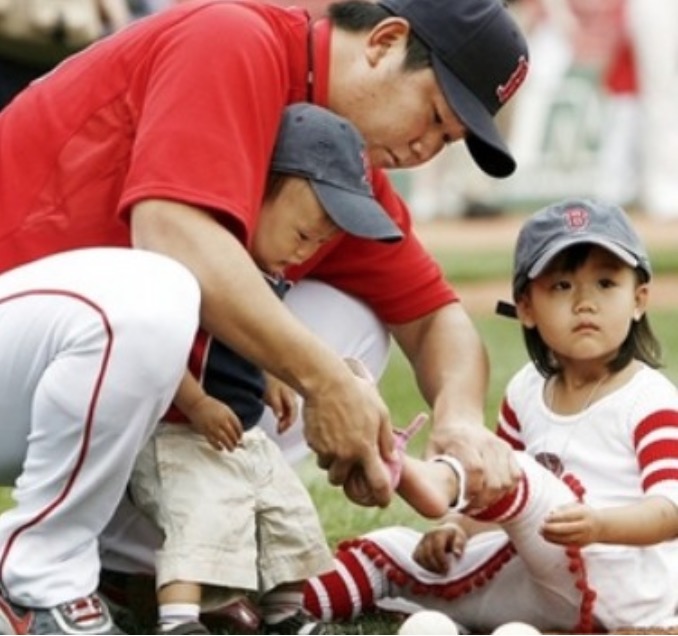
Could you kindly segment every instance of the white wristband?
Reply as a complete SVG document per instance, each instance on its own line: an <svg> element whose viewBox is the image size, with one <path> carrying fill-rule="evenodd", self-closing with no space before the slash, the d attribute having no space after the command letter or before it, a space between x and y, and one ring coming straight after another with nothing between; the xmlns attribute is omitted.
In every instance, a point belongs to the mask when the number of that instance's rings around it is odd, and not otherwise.
<svg viewBox="0 0 678 636"><path fill-rule="evenodd" d="M465 469L458 459L449 455L438 455L431 458L431 461L435 461L444 463L450 467L457 477L458 483L458 493L456 501L450 505L450 509L454 511L462 512L470 503L466 496L466 492L467 478Z"/></svg>

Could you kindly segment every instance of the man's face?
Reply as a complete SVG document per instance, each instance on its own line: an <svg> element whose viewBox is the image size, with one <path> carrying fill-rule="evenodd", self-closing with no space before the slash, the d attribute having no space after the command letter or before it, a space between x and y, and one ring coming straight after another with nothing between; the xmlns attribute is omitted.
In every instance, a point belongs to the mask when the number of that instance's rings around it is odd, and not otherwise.
<svg viewBox="0 0 678 636"><path fill-rule="evenodd" d="M330 83L330 107L355 123L365 137L371 161L375 166L387 168L404 168L420 165L435 156L445 145L464 138L467 130L447 103L431 67L406 71L403 67L408 29L407 22L394 18L382 22L383 28L376 27L363 44L356 62L346 69L344 77L336 77L337 83Z"/></svg>

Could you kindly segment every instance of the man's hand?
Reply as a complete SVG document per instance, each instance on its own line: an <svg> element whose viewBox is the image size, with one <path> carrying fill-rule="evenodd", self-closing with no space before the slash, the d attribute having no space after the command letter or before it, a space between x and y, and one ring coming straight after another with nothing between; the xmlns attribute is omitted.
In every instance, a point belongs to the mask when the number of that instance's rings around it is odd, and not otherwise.
<svg viewBox="0 0 678 636"><path fill-rule="evenodd" d="M466 496L470 502L466 512L473 512L487 507L515 488L520 476L520 469L510 446L487 429L478 425L455 426L443 428L434 424L427 449L426 456L448 454L459 459L466 470L467 478Z"/></svg>
<svg viewBox="0 0 678 636"><path fill-rule="evenodd" d="M393 492L388 471L383 459L392 459L394 452L394 443L388 410L372 381L351 374L347 367L347 373L338 385L320 395L310 395L305 398L303 409L304 428L306 440L318 457L318 465L328 472L328 479L334 486L355 482L360 483L360 504L386 506L390 502Z"/></svg>

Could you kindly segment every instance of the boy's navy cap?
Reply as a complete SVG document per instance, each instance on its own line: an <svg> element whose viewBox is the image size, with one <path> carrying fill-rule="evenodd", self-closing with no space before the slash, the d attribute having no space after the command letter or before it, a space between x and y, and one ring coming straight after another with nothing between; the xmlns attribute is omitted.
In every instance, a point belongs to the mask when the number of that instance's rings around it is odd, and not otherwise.
<svg viewBox="0 0 678 636"><path fill-rule="evenodd" d="M340 229L355 236L387 242L399 241L403 236L402 232L374 197L370 179L370 168L364 141L356 127L347 120L322 107L306 103L299 103L287 107L284 111L271 165L273 171L307 178L326 212Z"/></svg>
<svg viewBox="0 0 678 636"><path fill-rule="evenodd" d="M468 130L466 142L469 151L477 165L486 173L495 177L508 177L515 169L516 163L495 125L493 118L502 105L512 96L522 83L527 73L529 56L525 38L501 0L379 0L378 4L390 12L408 20L414 32L431 50L434 71L449 105Z"/></svg>
<svg viewBox="0 0 678 636"><path fill-rule="evenodd" d="M574 199L559 202L540 210L529 217L519 232L514 257L512 289L514 302L518 299L529 282L542 274L554 258L567 248L579 244L595 244L611 252L632 268L641 270L649 281L652 274L649 258L643 244L632 226L626 213L619 206L586 199ZM500 300L496 308L496 313L509 317L516 317L515 306Z"/></svg>
<svg viewBox="0 0 678 636"><path fill-rule="evenodd" d="M514 260L513 291L515 300L528 282L542 274L551 261L565 249L577 244L589 243L601 246L615 255L631 267L642 270L649 281L652 272L648 255L640 239L632 226L626 213L619 206L584 199L563 201L542 209L528 219L519 233Z"/></svg>

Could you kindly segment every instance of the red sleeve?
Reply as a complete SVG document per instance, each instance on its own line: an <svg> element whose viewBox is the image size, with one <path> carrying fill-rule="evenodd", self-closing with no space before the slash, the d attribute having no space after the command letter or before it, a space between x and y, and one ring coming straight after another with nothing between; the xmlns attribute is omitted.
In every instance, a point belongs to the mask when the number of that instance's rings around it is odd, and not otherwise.
<svg viewBox="0 0 678 636"><path fill-rule="evenodd" d="M234 228L248 236L258 214L282 110L290 96L291 75L288 45L276 22L262 9L242 3L214 3L201 6L159 34L152 45L146 68L139 81L140 109L136 141L121 206L126 210L137 201L151 197L171 198L232 215L239 222Z"/></svg>
<svg viewBox="0 0 678 636"><path fill-rule="evenodd" d="M407 322L421 317L447 304L458 300L456 293L445 279L441 269L413 232L411 218L404 202L396 192L383 171L375 170L373 176L373 184L376 196L404 233L404 239L397 243L383 243L345 236L322 251L314 259L289 273L293 280L306 276L319 279L365 301L379 316L384 322L395 324Z"/></svg>
<svg viewBox="0 0 678 636"><path fill-rule="evenodd" d="M504 396L501 405L496 431L497 435L502 439L507 442L516 450L525 450L525 445L521 438L521 430L520 423L515 412L511 407L506 396Z"/></svg>

